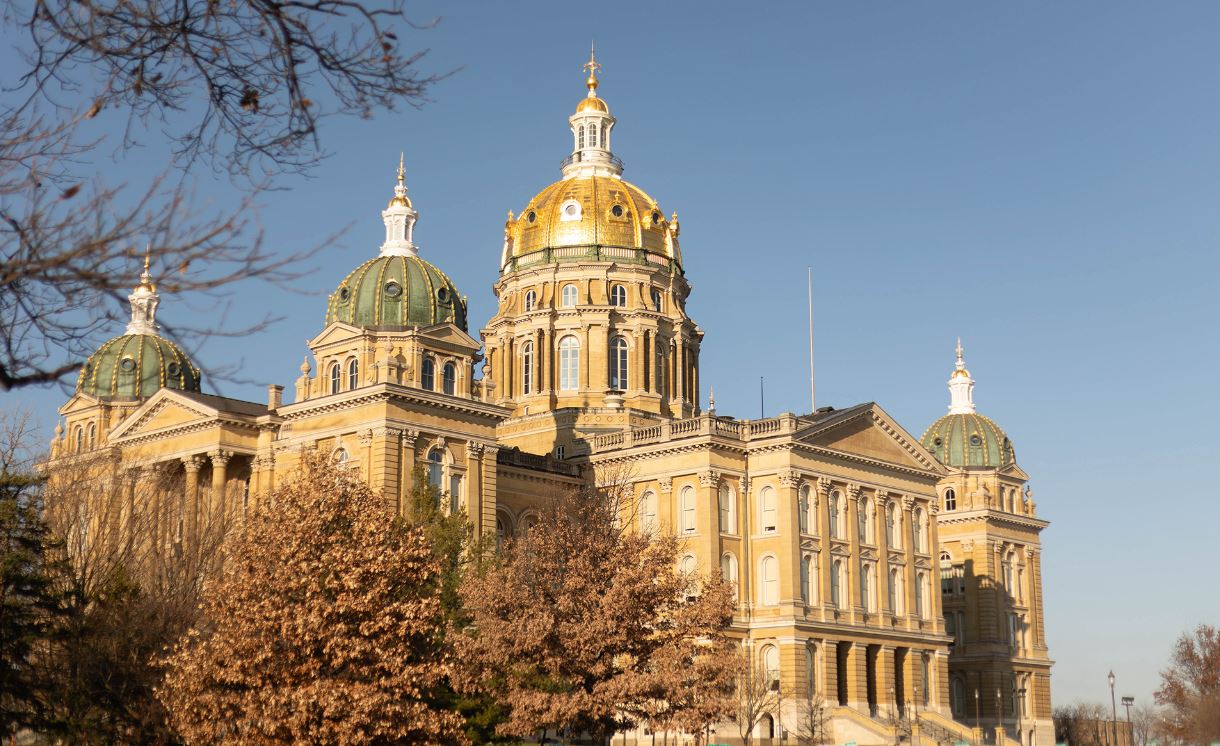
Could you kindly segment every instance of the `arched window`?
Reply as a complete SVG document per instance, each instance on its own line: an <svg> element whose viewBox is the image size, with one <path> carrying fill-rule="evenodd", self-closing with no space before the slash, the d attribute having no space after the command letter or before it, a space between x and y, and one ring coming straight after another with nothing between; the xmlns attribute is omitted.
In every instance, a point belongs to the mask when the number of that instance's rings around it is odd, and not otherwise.
<svg viewBox="0 0 1220 746"><path fill-rule="evenodd" d="M421 387L426 390L430 391L435 389L435 364L432 358L426 356L423 361L421 371Z"/></svg>
<svg viewBox="0 0 1220 746"><path fill-rule="evenodd" d="M837 559L832 563L831 584L831 604L836 608L843 608L842 580L843 566L842 560Z"/></svg>
<svg viewBox="0 0 1220 746"><path fill-rule="evenodd" d="M774 556L765 556L760 563L761 587L761 604L765 606L773 606L778 604L778 563Z"/></svg>
<svg viewBox="0 0 1220 746"><path fill-rule="evenodd" d="M760 492L761 525L764 532L775 532L777 529L777 516L775 491L769 486L765 486Z"/></svg>
<svg viewBox="0 0 1220 746"><path fill-rule="evenodd" d="M926 613L927 575L923 572L916 572L916 603L915 614L918 619L925 619Z"/></svg>
<svg viewBox="0 0 1220 746"><path fill-rule="evenodd" d="M79 453L83 452L84 442L84 429L79 425L74 428L74 452Z"/></svg>
<svg viewBox="0 0 1220 746"><path fill-rule="evenodd" d="M891 613L898 616L902 613L901 602L901 577L898 568L891 568L889 572L888 583L888 607Z"/></svg>
<svg viewBox="0 0 1220 746"><path fill-rule="evenodd" d="M596 124L590 123L587 128L588 130L589 147L598 147L598 136L599 130Z"/></svg>
<svg viewBox="0 0 1220 746"><path fill-rule="evenodd" d="M720 532L732 534L736 532L736 503L735 494L727 484L722 484L719 489L719 493L718 498L719 502Z"/></svg>
<svg viewBox="0 0 1220 746"><path fill-rule="evenodd" d="M439 491L443 484L443 455L440 448L432 448L427 455L428 483Z"/></svg>
<svg viewBox="0 0 1220 746"><path fill-rule="evenodd" d="M578 289L574 283L563 286L561 293L561 306L565 308L571 308L576 306L578 301Z"/></svg>
<svg viewBox="0 0 1220 746"><path fill-rule="evenodd" d="M682 488L680 495L680 505L681 511L682 529L684 533L693 533L696 529L696 518L695 497L694 488L687 486Z"/></svg>
<svg viewBox="0 0 1220 746"><path fill-rule="evenodd" d="M681 561L680 566L680 571L683 577L687 582L685 593L686 600L689 602L695 601L697 597L697 562L694 556L690 555L685 555Z"/></svg>
<svg viewBox="0 0 1220 746"><path fill-rule="evenodd" d="M619 391L626 391L628 384L628 343L623 337L615 337L611 343L610 368L610 388Z"/></svg>
<svg viewBox="0 0 1220 746"><path fill-rule="evenodd" d="M623 285L614 285L611 290L611 305L618 307L625 307L627 304L627 291Z"/></svg>
<svg viewBox="0 0 1220 746"><path fill-rule="evenodd" d="M956 510L957 504L955 490L949 487L944 494L944 507L946 511L952 511Z"/></svg>
<svg viewBox="0 0 1220 746"><path fill-rule="evenodd" d="M89 425L87 442L89 449L93 449L95 447L96 439L96 423L92 423Z"/></svg>
<svg viewBox="0 0 1220 746"><path fill-rule="evenodd" d="M841 503L842 497L840 492L835 491L830 494L829 500L830 522L830 533L832 538L842 538L841 531L841 512L842 508Z"/></svg>
<svg viewBox="0 0 1220 746"><path fill-rule="evenodd" d="M536 302L536 294L534 290L528 290L524 296L524 311L529 312L535 309Z"/></svg>
<svg viewBox="0 0 1220 746"><path fill-rule="evenodd" d="M452 362L448 362L443 366L442 373L442 386L444 394L454 395L456 387L456 365Z"/></svg>
<svg viewBox="0 0 1220 746"><path fill-rule="evenodd" d="M654 492L648 491L641 496L639 504L639 524L641 533L648 534L656 533L657 527L657 500Z"/></svg>
<svg viewBox="0 0 1220 746"><path fill-rule="evenodd" d="M497 514L495 523L496 539L496 549L499 550L503 545L504 540L508 538L506 526L503 517Z"/></svg>
<svg viewBox="0 0 1220 746"><path fill-rule="evenodd" d="M566 336L559 342L559 352L560 374L559 388L563 391L574 391L579 389L579 364L580 342L575 336Z"/></svg>
<svg viewBox="0 0 1220 746"><path fill-rule="evenodd" d="M808 485L801 486L798 499L798 525L800 533L809 533L810 525L809 519L810 515L810 490Z"/></svg>
<svg viewBox="0 0 1220 746"><path fill-rule="evenodd" d="M347 468L349 462L350 456L348 452L345 448L339 447L333 453L331 457L333 462L341 469Z"/></svg>
<svg viewBox="0 0 1220 746"><path fill-rule="evenodd" d="M349 360L347 367L348 379L348 389L353 390L359 387L359 365L358 360L354 359Z"/></svg>
<svg viewBox="0 0 1220 746"><path fill-rule="evenodd" d="M812 605L816 600L816 565L812 555L807 554L802 557L800 581L801 581L801 597L805 605Z"/></svg>
<svg viewBox="0 0 1220 746"><path fill-rule="evenodd" d="M926 528L923 510L917 507L913 512L913 529L914 535L913 539L915 552L926 552L925 532Z"/></svg>
<svg viewBox="0 0 1220 746"><path fill-rule="evenodd" d="M532 393L532 383L534 371L534 349L532 341L526 341L522 346L522 393L527 395Z"/></svg>
<svg viewBox="0 0 1220 746"><path fill-rule="evenodd" d="M582 125L578 125L577 128L578 144L577 142L578 149L584 149L586 141L585 127Z"/></svg>
<svg viewBox="0 0 1220 746"><path fill-rule="evenodd" d="M866 497L861 496L857 504L858 510L857 514L858 522L858 538L861 543L866 543L871 544L873 539L872 533L871 516L872 506L870 500Z"/></svg>
<svg viewBox="0 0 1220 746"><path fill-rule="evenodd" d="M738 582L738 563L734 554L730 552L725 552L721 558L721 574L724 581L733 585L735 590Z"/></svg>
<svg viewBox="0 0 1220 746"><path fill-rule="evenodd" d="M875 610L875 604L872 593L873 589L872 576L872 565L862 563L860 575L860 582L861 602L864 610L870 612Z"/></svg>
<svg viewBox="0 0 1220 746"><path fill-rule="evenodd" d="M806 694L808 699L813 699L820 689L817 667L817 649L815 645L811 643L806 645L805 650L805 660Z"/></svg>
<svg viewBox="0 0 1220 746"><path fill-rule="evenodd" d="M763 648L761 658L766 674L769 689L776 692L780 686L780 660L778 648L772 645L768 645Z"/></svg>
<svg viewBox="0 0 1220 746"><path fill-rule="evenodd" d="M335 394L339 393L341 389L341 367L339 363L335 361L330 368L330 393Z"/></svg>
<svg viewBox="0 0 1220 746"><path fill-rule="evenodd" d="M654 288L651 292L651 298L654 310L658 312L662 312L662 295L660 291Z"/></svg>
<svg viewBox="0 0 1220 746"><path fill-rule="evenodd" d="M887 545L893 549L901 548L901 533L900 529L901 523L901 517L898 511L898 506L895 501L891 501L887 504L885 512Z"/></svg>

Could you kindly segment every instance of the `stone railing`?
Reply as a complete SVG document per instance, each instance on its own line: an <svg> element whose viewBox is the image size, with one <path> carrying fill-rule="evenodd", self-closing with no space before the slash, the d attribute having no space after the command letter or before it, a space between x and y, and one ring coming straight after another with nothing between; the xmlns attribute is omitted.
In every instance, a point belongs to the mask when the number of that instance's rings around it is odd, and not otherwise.
<svg viewBox="0 0 1220 746"><path fill-rule="evenodd" d="M745 441L795 434L800 427L809 422L794 415L785 413L777 417L757 420L736 420L716 417L706 414L688 419L667 421L659 424L630 428L595 436L589 440L590 453L595 454L620 448L661 443L684 439L713 436Z"/></svg>

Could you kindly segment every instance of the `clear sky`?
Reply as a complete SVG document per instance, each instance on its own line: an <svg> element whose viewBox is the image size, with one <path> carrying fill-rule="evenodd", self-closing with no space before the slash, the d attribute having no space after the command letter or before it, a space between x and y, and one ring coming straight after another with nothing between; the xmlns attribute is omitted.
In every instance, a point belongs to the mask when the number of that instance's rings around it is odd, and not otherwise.
<svg viewBox="0 0 1220 746"><path fill-rule="evenodd" d="M1045 602L1056 702L1109 699L1106 672L1115 670L1119 692L1147 705L1174 637L1199 622L1220 623L1220 557L1216 378L1220 272L1217 247L1220 194L1220 4L1199 2L951 3L571 3L415 2L416 19L442 16L438 27L406 35L406 44L430 48L426 69L457 72L432 89L433 102L418 110L326 122L321 137L331 156L308 179L283 178L257 214L273 246L298 249L351 224L342 239L319 254L296 294L250 285L231 312L235 321L272 312L286 318L256 338L210 341L196 352L207 366L238 365L251 384L206 384L204 389L263 402L266 382L292 387L308 338L320 331L327 294L350 269L376 253L399 150L406 152L408 186L420 215L415 241L469 296L473 332L490 314L505 215L555 179L571 144L566 119L584 90L581 68L593 37L603 66L601 93L618 119L614 143L629 178L681 218L683 251L693 291L688 310L705 332L701 382L715 387L719 413L758 416L758 376L765 376L767 413L808 411L805 267L814 268L818 405L843 406L874 399L916 436L945 411L954 339L962 336L980 410L1007 429L1049 529L1044 533ZM0 395L2 407L33 406L48 433L64 394L53 390ZM155 147L99 167L135 183L164 163ZM222 204L233 200L231 185L206 177L198 192ZM166 297L160 317L199 313L200 303Z"/></svg>

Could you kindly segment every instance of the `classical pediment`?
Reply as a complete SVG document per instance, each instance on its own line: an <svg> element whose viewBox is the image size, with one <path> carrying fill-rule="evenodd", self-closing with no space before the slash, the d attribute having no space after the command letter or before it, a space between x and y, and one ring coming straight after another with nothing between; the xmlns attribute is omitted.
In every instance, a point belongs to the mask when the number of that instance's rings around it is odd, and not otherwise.
<svg viewBox="0 0 1220 746"><path fill-rule="evenodd" d="M58 410L61 415L68 416L76 412L93 408L99 405L100 400L87 394L81 393L76 393Z"/></svg>
<svg viewBox="0 0 1220 746"><path fill-rule="evenodd" d="M904 429L874 402L824 415L804 429L796 438L802 443L816 448L920 470L944 473L944 469L930 452L923 448L917 439Z"/></svg>
<svg viewBox="0 0 1220 746"><path fill-rule="evenodd" d="M361 328L342 322L332 322L320 333L306 343L311 349L315 349L333 344L342 343L363 336L364 332Z"/></svg>
<svg viewBox="0 0 1220 746"><path fill-rule="evenodd" d="M196 401L172 389L161 389L123 421L110 435L111 441L171 429L179 428L187 425L215 420L220 414L219 410Z"/></svg>

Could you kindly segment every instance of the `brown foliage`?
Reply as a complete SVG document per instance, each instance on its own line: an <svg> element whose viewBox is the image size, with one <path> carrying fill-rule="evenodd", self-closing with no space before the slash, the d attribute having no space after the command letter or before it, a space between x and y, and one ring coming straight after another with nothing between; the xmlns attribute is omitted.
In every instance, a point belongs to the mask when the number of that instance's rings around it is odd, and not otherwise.
<svg viewBox="0 0 1220 746"><path fill-rule="evenodd" d="M204 621L173 650L161 695L181 736L189 743L236 742L246 744L314 743L365 744L461 743L460 717L432 710L427 703L450 666L438 644L443 615L437 595L437 566L420 529L408 529L395 519L382 499L350 473L337 469L318 454L306 453L300 474L279 488L253 512L229 548L222 578L205 590Z"/></svg>
<svg viewBox="0 0 1220 746"><path fill-rule="evenodd" d="M638 721L698 727L724 712L730 703L732 656L727 656L724 631L732 615L732 589L717 578L704 579L700 593L690 593L699 579L684 576L675 569L681 542L674 536L648 537L619 529L620 490L614 487L555 497L527 533L505 543L498 558L463 580L462 596L473 624L452 637L460 665L456 680L462 690L493 695L509 712L498 733L522 737L546 730L603 737L617 729Z"/></svg>
<svg viewBox="0 0 1220 746"><path fill-rule="evenodd" d="M1164 724L1167 735L1181 742L1195 744L1206 744L1220 741L1220 629L1202 623L1190 634L1183 634L1175 643L1169 667L1161 672L1162 684L1155 694L1156 702L1164 707Z"/></svg>

